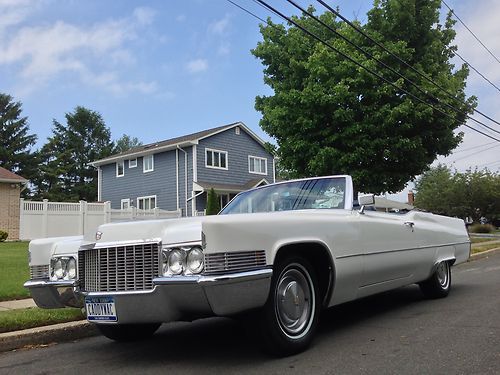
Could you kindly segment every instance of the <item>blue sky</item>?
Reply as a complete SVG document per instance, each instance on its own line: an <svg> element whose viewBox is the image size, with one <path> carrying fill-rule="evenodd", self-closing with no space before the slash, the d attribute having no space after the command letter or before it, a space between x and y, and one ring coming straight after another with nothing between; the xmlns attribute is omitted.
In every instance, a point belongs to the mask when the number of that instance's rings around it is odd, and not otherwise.
<svg viewBox="0 0 500 375"><path fill-rule="evenodd" d="M115 140L123 134L137 137L145 144L241 120L266 140L270 140L259 128L260 113L254 111L254 97L271 91L263 84L262 65L249 52L260 39L257 20L223 0L111 1L0 0L0 91L10 94L23 103L23 114L29 117L30 130L39 136L38 146L42 145L51 133L53 118L64 122L64 114L81 105L101 113ZM500 22L500 2L493 0L447 0L457 13L496 55L500 56ZM478 165L498 171L500 167L500 149L490 140L464 128L465 140L452 156L438 159L461 170ZM500 86L500 65L488 55L461 25L457 24L459 53ZM479 109L496 119L500 119L499 93L471 71L467 93L479 96ZM349 18L366 19L366 12L371 6L371 1L363 0L328 1ZM264 18L269 14L250 0L234 0ZM291 8L282 1L271 1L291 13ZM304 6L311 2L298 1ZM487 123L499 129L498 125Z"/></svg>

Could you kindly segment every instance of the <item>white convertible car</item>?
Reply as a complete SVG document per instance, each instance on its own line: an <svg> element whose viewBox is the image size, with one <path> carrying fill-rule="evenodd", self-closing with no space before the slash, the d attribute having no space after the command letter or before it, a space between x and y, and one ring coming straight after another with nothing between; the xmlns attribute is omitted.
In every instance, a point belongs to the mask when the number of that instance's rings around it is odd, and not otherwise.
<svg viewBox="0 0 500 375"><path fill-rule="evenodd" d="M374 201L373 195L358 196L360 206L353 199L352 177L343 175L282 182L239 193L217 216L107 224L100 226L94 239L77 237L34 240L29 245L31 278L26 284L38 306L45 308L85 307L88 321L95 323L105 336L115 340L133 340L152 335L163 322L194 319L212 316L233 316L243 313L262 327L258 330L264 347L280 355L288 355L305 349L310 343L317 327L321 309L417 282L423 293L430 298L446 297L450 290L452 265L466 261L470 254L470 241L463 220L417 211L402 213L388 213L369 210Z"/></svg>

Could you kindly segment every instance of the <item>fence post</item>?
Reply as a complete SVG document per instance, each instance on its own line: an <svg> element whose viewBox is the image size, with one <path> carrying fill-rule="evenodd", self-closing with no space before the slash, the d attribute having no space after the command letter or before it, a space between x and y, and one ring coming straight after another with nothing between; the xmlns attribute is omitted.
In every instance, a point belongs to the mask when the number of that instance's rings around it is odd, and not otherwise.
<svg viewBox="0 0 500 375"><path fill-rule="evenodd" d="M111 222L111 203L110 201L106 201L104 204L104 222L107 223Z"/></svg>
<svg viewBox="0 0 500 375"><path fill-rule="evenodd" d="M136 219L137 215L137 209L136 207L132 207L132 215L131 219L134 220Z"/></svg>
<svg viewBox="0 0 500 375"><path fill-rule="evenodd" d="M83 200L80 200L79 203L80 203L80 207L79 208L80 212L79 219L80 217L79 224L79 229L78 227L79 233L77 234L84 235L86 226L87 216L87 202Z"/></svg>
<svg viewBox="0 0 500 375"><path fill-rule="evenodd" d="M48 199L43 199L43 209L42 224L42 228L43 238L47 238L48 236Z"/></svg>
<svg viewBox="0 0 500 375"><path fill-rule="evenodd" d="M24 217L24 198L20 198L20 202L19 219L19 239L22 240L24 239L24 228L25 224Z"/></svg>

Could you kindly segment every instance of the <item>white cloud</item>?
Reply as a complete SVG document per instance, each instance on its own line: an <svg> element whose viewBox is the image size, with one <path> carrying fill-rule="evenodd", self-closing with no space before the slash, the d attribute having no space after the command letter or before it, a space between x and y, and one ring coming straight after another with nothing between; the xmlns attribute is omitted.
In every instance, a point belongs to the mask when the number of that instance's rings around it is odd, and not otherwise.
<svg viewBox="0 0 500 375"><path fill-rule="evenodd" d="M121 94L134 91L142 93L153 93L157 88L155 82L128 82L118 73L123 67L134 63L135 59L132 53L127 47L127 42L136 39L138 28L151 23L154 17L154 11L148 8L136 8L131 17L97 23L90 25L80 26L61 21L50 24L24 26L16 28L12 27L8 35L0 33L0 66L14 66L19 76L18 91L28 93L36 91L63 73L74 74L83 84L99 87L116 94ZM0 11L7 9L11 14L9 23L4 21L4 25L12 26L23 21L27 14L25 7L28 1L18 2L22 6L7 5L5 0L0 0Z"/></svg>
<svg viewBox="0 0 500 375"><path fill-rule="evenodd" d="M156 13L153 9L146 7L139 7L134 10L133 14L136 19L140 25L150 25L153 21L155 17Z"/></svg>
<svg viewBox="0 0 500 375"><path fill-rule="evenodd" d="M209 32L214 33L212 34L224 35L230 23L230 18L229 14L226 14L223 18L214 22L210 24L208 28Z"/></svg>
<svg viewBox="0 0 500 375"><path fill-rule="evenodd" d="M196 59L188 62L186 66L188 72L193 73L199 73L207 70L208 68L208 61L205 59Z"/></svg>

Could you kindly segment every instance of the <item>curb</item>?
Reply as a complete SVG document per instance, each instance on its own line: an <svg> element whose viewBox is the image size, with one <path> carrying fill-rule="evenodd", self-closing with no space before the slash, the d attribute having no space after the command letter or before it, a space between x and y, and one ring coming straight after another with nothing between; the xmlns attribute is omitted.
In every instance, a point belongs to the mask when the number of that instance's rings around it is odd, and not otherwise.
<svg viewBox="0 0 500 375"><path fill-rule="evenodd" d="M487 257L492 254L497 252L500 251L500 247L496 248L495 248L484 251L479 253L473 254L472 253L469 259L468 262L483 258Z"/></svg>
<svg viewBox="0 0 500 375"><path fill-rule="evenodd" d="M57 342L71 341L87 337L94 336L99 334L97 328L86 320L82 320L39 327L18 331L9 332L0 334L0 353L3 352L22 348L26 346L41 345Z"/></svg>

